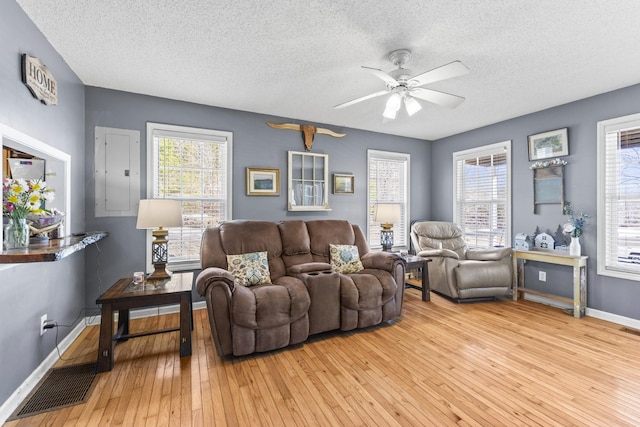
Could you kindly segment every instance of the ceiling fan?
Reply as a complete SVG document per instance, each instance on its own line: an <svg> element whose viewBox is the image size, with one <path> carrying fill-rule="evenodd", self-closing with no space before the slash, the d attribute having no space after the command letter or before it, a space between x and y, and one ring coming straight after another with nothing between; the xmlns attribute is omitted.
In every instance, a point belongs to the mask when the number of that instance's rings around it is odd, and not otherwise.
<svg viewBox="0 0 640 427"><path fill-rule="evenodd" d="M421 110L422 106L415 98L451 108L457 107L465 98L455 95L421 87L427 84L467 74L470 70L458 60L415 76L411 78L412 70L403 68L411 56L411 51L407 49L399 49L391 52L387 58L399 68L388 73L372 67L362 66L386 83L386 89L337 105L333 108L340 109L370 99L391 93L387 101L383 117L390 119L395 119L397 113L400 109L403 101L407 112L411 116Z"/></svg>

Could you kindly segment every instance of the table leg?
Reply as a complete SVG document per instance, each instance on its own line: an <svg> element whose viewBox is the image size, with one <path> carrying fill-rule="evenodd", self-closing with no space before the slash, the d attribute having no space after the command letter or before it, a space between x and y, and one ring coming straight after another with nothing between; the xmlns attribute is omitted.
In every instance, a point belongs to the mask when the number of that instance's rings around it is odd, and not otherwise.
<svg viewBox="0 0 640 427"><path fill-rule="evenodd" d="M573 277L574 287L573 291L574 295L574 300L573 307L574 317L579 318L583 317L585 312L586 302L586 267L573 267Z"/></svg>
<svg viewBox="0 0 640 427"><path fill-rule="evenodd" d="M512 296L514 301L517 301L518 297L518 270L519 266L518 259L514 254L513 259L513 281L512 285L513 289L513 294ZM523 271L522 274L523 276Z"/></svg>
<svg viewBox="0 0 640 427"><path fill-rule="evenodd" d="M430 301L430 285L429 280L428 265L429 263L425 261L423 264L422 271L422 301Z"/></svg>
<svg viewBox="0 0 640 427"><path fill-rule="evenodd" d="M113 313L111 304L107 303L102 304L98 355L97 362L97 372L103 372L112 370L114 360L113 351L114 350L113 343Z"/></svg>
<svg viewBox="0 0 640 427"><path fill-rule="evenodd" d="M118 312L118 321L117 334L116 339L119 341L127 341L129 338L119 338L122 336L129 336L129 309L120 309Z"/></svg>
<svg viewBox="0 0 640 427"><path fill-rule="evenodd" d="M180 298L180 357L188 356L192 355L191 334L192 314L191 307L191 294L187 295L182 295Z"/></svg>

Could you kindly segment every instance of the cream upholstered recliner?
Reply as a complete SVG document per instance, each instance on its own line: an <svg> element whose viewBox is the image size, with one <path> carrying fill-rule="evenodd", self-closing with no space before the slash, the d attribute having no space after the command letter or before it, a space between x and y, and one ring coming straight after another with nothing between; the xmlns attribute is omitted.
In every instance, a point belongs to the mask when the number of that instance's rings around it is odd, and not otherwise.
<svg viewBox="0 0 640 427"><path fill-rule="evenodd" d="M462 232L456 224L449 222L426 221L414 223L411 228L411 238L417 255L433 259L428 268L431 290L435 291L458 301L506 296L511 294L513 278L512 273L512 248L467 249Z"/></svg>

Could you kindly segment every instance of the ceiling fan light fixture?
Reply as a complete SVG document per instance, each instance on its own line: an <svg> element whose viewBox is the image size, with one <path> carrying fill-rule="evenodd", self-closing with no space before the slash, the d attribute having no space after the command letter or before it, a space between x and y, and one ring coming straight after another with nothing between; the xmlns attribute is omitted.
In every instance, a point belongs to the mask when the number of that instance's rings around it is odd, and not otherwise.
<svg viewBox="0 0 640 427"><path fill-rule="evenodd" d="M406 96L404 100L406 110L409 116L413 116L416 113L422 109L420 103L410 96Z"/></svg>
<svg viewBox="0 0 640 427"><path fill-rule="evenodd" d="M386 107L383 113L383 117L392 120L396 118L397 110Z"/></svg>
<svg viewBox="0 0 640 427"><path fill-rule="evenodd" d="M386 105L386 109L388 110L392 110L396 112L400 109L401 105L401 96L399 93L395 92L388 98Z"/></svg>

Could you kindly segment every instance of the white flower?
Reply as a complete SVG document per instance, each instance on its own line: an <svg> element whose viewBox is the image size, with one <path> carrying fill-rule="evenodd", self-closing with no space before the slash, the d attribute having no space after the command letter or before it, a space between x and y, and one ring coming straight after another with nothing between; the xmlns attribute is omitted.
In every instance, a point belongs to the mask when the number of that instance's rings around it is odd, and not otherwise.
<svg viewBox="0 0 640 427"><path fill-rule="evenodd" d="M563 232L569 234L573 232L576 228L572 223L565 223L563 227Z"/></svg>

